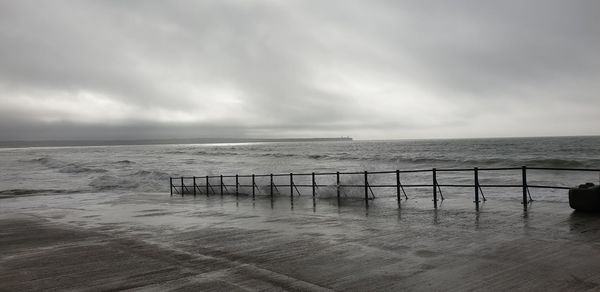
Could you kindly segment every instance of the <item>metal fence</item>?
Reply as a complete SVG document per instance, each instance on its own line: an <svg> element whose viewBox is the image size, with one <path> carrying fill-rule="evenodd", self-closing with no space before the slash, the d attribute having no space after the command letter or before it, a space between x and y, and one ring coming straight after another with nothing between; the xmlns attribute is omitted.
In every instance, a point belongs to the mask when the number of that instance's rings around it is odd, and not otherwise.
<svg viewBox="0 0 600 292"><path fill-rule="evenodd" d="M229 194L240 195L240 188L251 188L251 195L253 199L261 191L255 180L262 178L269 178L268 194L273 200L275 192L282 193L278 188L288 188L291 201L295 194L300 195L299 188L311 188L313 200L317 194L317 189L321 187L335 187L337 199L340 200L342 190L348 188L363 188L365 206L369 207L369 201L375 198L373 188L394 188L399 205L403 196L408 199L405 188L431 188L434 208L438 208L438 201L445 200L441 188L473 188L474 202L477 206L486 199L483 193L483 188L522 188L522 204L527 210L527 204L532 201L529 188L556 189L569 189L571 187L528 184L527 178L528 170L539 170L577 172L596 172L600 173L600 169L564 168L532 167L523 166L517 167L482 168L440 168L409 170L346 172L297 173L279 174L221 175L194 176L190 177L170 177L170 195L178 194L182 196L186 194L203 194L207 196ZM521 175L521 184L480 184L479 173L491 171L519 171ZM473 184L438 184L438 173L445 172L471 172L473 176ZM404 173L431 173L431 183L411 184L403 184L400 175ZM370 184L369 179L374 176L384 174L395 174L395 182L391 184ZM341 177L350 175L361 175L365 181L361 184L341 184ZM327 176L335 179L335 184L321 184L317 182L317 178ZM275 184L274 179L279 177L288 177L290 181L286 184ZM309 178L311 183L294 183L299 178ZM241 184L240 179L251 179L251 184ZM215 178L218 182L214 183Z"/></svg>

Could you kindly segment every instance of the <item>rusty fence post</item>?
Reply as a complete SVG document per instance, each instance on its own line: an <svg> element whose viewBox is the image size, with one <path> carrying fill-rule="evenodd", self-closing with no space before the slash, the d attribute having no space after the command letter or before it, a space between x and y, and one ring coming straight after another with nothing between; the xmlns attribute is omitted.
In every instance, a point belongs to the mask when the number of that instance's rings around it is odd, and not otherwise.
<svg viewBox="0 0 600 292"><path fill-rule="evenodd" d="M433 196L434 208L437 208L437 177L436 168L433 168L432 170L432 174L433 180L432 182L433 186Z"/></svg>
<svg viewBox="0 0 600 292"><path fill-rule="evenodd" d="M524 207L524 210L527 210L527 193L528 189L527 180L527 168L526 166L522 166L522 193L523 191L522 198L522 203Z"/></svg>
<svg viewBox="0 0 600 292"><path fill-rule="evenodd" d="M209 196L209 190L210 186L209 181L209 177L207 174L206 179L206 187L205 185L206 191L206 196Z"/></svg>
<svg viewBox="0 0 600 292"><path fill-rule="evenodd" d="M182 175L181 180L181 195L183 198L184 194L184 178Z"/></svg>
<svg viewBox="0 0 600 292"><path fill-rule="evenodd" d="M369 207L368 196L369 185L368 184L368 172L366 171L364 171L364 192L365 206L368 207Z"/></svg>
<svg viewBox="0 0 600 292"><path fill-rule="evenodd" d="M396 184L397 202L399 207L401 203L401 195L400 190L401 192L400 185L400 171L398 170L396 170Z"/></svg>
<svg viewBox="0 0 600 292"><path fill-rule="evenodd" d="M312 192L313 200L315 199L316 193L315 173L313 171L311 175L312 177Z"/></svg>
<svg viewBox="0 0 600 292"><path fill-rule="evenodd" d="M193 176L193 194L195 198L197 194L197 192L196 188L197 188L196 182L196 178L197 177Z"/></svg>
<svg viewBox="0 0 600 292"><path fill-rule="evenodd" d="M270 192L271 200L273 200L273 185L274 187L273 180L273 174L270 174Z"/></svg>
<svg viewBox="0 0 600 292"><path fill-rule="evenodd" d="M255 180L255 174L252 174L252 197L254 201L255 197L255 185L256 187Z"/></svg>
<svg viewBox="0 0 600 292"><path fill-rule="evenodd" d="M223 181L223 175L220 175L220 195L223 196L223 186L224 188Z"/></svg>
<svg viewBox="0 0 600 292"><path fill-rule="evenodd" d="M338 170L336 173L336 184L337 198L339 202L340 200L340 174Z"/></svg>
<svg viewBox="0 0 600 292"><path fill-rule="evenodd" d="M292 203L293 203L294 197L294 186L293 177L293 173L291 173L289 174L290 180L290 198Z"/></svg>
<svg viewBox="0 0 600 292"><path fill-rule="evenodd" d="M475 199L474 204L475 202L477 207L478 207L480 202L479 197L479 191L480 187L478 171L478 167L475 167L474 170L474 183L475 187L474 192Z"/></svg>

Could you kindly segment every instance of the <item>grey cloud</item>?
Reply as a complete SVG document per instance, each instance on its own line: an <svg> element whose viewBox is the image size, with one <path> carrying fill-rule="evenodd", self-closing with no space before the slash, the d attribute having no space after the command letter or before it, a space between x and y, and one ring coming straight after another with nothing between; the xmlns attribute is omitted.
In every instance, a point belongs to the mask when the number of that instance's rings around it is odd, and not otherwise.
<svg viewBox="0 0 600 292"><path fill-rule="evenodd" d="M547 133L543 125L551 122L561 106L583 111L580 132L597 135L597 130L589 126L590 115L583 109L600 105L597 95L600 78L600 60L594 56L600 49L600 4L595 1L280 1L4 1L0 5L0 106L0 113L5 116L0 132L0 139L42 138L49 135L76 138L138 135L142 138L157 138L178 135L177 128L194 135L276 136L349 134L364 138L397 138L418 136L419 132L437 136L478 136ZM103 120L80 122L64 117L45 122L36 118L38 112L20 108L8 108L15 96L27 95L40 100L49 97L39 92L79 92L98 93L138 112L160 109L197 115L200 120L167 122L134 117L113 123ZM412 92L391 91L376 99L373 95L381 81L391 87L404 84L427 92L432 101L457 107L442 109L438 116L424 100L421 112L416 104L408 112L395 101L411 98ZM225 110L219 118L200 119L211 112L211 102L221 99L212 89L235 92L238 119L228 117ZM470 124L475 116L483 123L497 123L493 117L500 112L521 121L525 126L489 132ZM540 121L532 124L518 111L527 106ZM322 84L319 78L346 79L353 84ZM569 135L579 123L571 122L569 128L557 127L556 135ZM365 92L351 91L353 85L370 88ZM16 111L19 118L9 118Z"/></svg>

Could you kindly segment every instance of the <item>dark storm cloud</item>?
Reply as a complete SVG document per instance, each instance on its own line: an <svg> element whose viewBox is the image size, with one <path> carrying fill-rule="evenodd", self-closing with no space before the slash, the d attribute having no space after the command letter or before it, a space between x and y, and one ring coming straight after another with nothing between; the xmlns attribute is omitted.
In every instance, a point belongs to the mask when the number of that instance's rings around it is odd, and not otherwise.
<svg viewBox="0 0 600 292"><path fill-rule="evenodd" d="M373 138L598 134L596 127L600 119L593 109L599 107L600 61L595 55L600 49L600 4L595 1L188 1L1 1L0 6L0 111L2 116L1 139L125 137L154 138L173 136L301 136L353 135L364 138Z"/></svg>

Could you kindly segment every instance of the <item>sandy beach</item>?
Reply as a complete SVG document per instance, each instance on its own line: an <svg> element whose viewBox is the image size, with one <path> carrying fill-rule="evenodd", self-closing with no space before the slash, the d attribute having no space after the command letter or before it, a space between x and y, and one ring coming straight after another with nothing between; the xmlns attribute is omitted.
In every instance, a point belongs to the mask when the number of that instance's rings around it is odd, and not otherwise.
<svg viewBox="0 0 600 292"><path fill-rule="evenodd" d="M1 291L62 290L157 290L191 291L195 290L228 291L288 290L293 291L346 290L360 291L371 290L457 291L479 290L562 291L595 290L600 282L600 244L600 216L574 213L564 203L533 202L526 214L518 201L487 201L478 211L467 197L448 198L437 211L432 208L430 198L412 198L398 210L391 199L382 198L375 201L367 213L360 200L346 198L339 207L335 200L321 199L314 206L309 196L296 198L293 209L287 196L276 197L274 202L263 196L253 201L247 197L221 196L173 197L163 194L122 194L106 193L19 197L1 199L0 275Z"/></svg>

